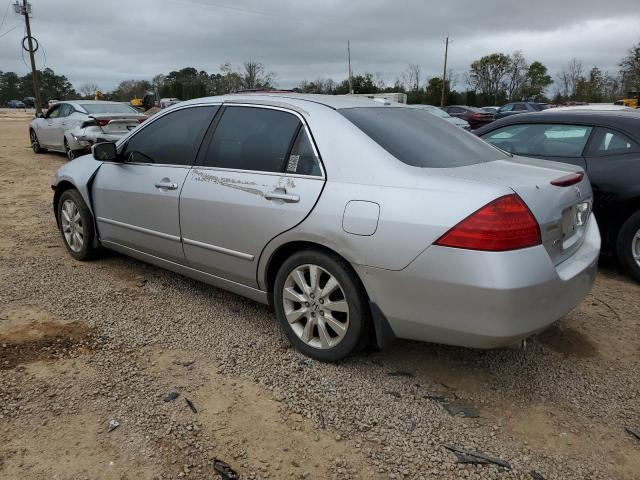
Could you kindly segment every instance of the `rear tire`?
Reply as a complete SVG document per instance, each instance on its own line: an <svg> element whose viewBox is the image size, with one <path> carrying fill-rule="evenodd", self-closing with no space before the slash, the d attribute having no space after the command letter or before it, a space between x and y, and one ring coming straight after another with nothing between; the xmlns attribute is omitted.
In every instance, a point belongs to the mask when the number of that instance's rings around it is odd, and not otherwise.
<svg viewBox="0 0 640 480"><path fill-rule="evenodd" d="M70 161L78 157L78 155L75 151L71 149L68 143L66 137L64 140L64 149L68 160Z"/></svg>
<svg viewBox="0 0 640 480"><path fill-rule="evenodd" d="M284 262L277 273L274 286L274 301L277 318L283 331L291 343L306 356L325 362L336 362L357 351L367 341L371 322L367 296L359 280L348 263L339 257L322 251L309 249L296 252Z"/></svg>
<svg viewBox="0 0 640 480"><path fill-rule="evenodd" d="M32 129L30 129L30 140L33 152L37 154L41 154L46 153L47 150L42 147L41 146L38 139L36 132Z"/></svg>
<svg viewBox="0 0 640 480"><path fill-rule="evenodd" d="M74 189L70 189L63 192L60 196L56 210L59 229L66 248L70 255L77 260L84 261L92 259L96 257L99 249L94 247L95 233L94 224L92 215L82 197L78 191Z"/></svg>
<svg viewBox="0 0 640 480"><path fill-rule="evenodd" d="M636 281L640 282L640 210L629 217L622 227L618 235L616 249L617 247L617 255L620 262L624 268Z"/></svg>

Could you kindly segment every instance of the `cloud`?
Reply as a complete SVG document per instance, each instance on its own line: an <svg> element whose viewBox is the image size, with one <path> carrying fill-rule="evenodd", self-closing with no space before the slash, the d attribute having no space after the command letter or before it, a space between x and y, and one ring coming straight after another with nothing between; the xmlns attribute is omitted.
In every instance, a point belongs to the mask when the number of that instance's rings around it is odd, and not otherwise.
<svg viewBox="0 0 640 480"><path fill-rule="evenodd" d="M77 0L33 1L33 32L44 48L38 54L38 66L46 65L65 75L77 86L87 82L96 83L106 90L114 88L122 79L150 77L188 66L213 72L226 61L238 65L249 59L257 60L276 73L279 87L293 87L302 80L322 77L340 80L346 76L346 41L351 40L353 71L378 73L389 83L399 76L409 63L420 64L426 77L441 74L445 35L451 35L450 66L457 73L464 74L472 61L488 53L522 50L527 59L542 61L553 74L572 57L580 58L587 69L596 64L603 70L615 71L621 58L640 38L637 27L640 22L637 0L621 1L549 1L525 2L498 0L471 1L455 0L437 4L420 0L388 1L363 0L312 2L285 0L260 1L152 0L92 2ZM0 38L0 69L26 73L19 46L23 31L19 28ZM10 9L0 35L21 21Z"/></svg>

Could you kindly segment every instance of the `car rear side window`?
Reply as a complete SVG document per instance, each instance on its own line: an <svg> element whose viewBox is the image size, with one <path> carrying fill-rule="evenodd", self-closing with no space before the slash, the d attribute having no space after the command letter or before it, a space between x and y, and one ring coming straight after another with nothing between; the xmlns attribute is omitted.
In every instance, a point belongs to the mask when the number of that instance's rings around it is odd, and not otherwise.
<svg viewBox="0 0 640 480"><path fill-rule="evenodd" d="M616 131L605 128L598 128L590 145L587 156L605 156L620 155L630 153L636 153L640 152L640 147L633 141L621 133Z"/></svg>
<svg viewBox="0 0 640 480"><path fill-rule="evenodd" d="M542 124L516 124L503 127L483 135L483 139L503 150L518 155L529 155L553 157L566 157L571 158L580 157L592 130L590 126L574 125Z"/></svg>
<svg viewBox="0 0 640 480"><path fill-rule="evenodd" d="M209 126L219 106L201 106L177 110L164 115L148 124L127 141L121 154L125 157L127 162L134 163L166 164L173 165L192 165L205 132Z"/></svg>
<svg viewBox="0 0 640 480"><path fill-rule="evenodd" d="M403 107L359 107L338 110L339 112L388 152L402 162L412 166L430 168L444 168L470 165L504 158L504 154L488 145L475 136L448 122L444 122L426 111L417 108Z"/></svg>
<svg viewBox="0 0 640 480"><path fill-rule="evenodd" d="M299 129L301 122L295 115L278 110L268 108L235 106L226 108L217 126L207 151L204 162L204 166L255 171L272 172L283 172L290 162L287 158L287 153L290 149L295 136Z"/></svg>
<svg viewBox="0 0 640 480"><path fill-rule="evenodd" d="M319 159L316 155L308 135L304 128L300 128L297 136L287 160L286 173L304 175L321 176L322 172Z"/></svg>

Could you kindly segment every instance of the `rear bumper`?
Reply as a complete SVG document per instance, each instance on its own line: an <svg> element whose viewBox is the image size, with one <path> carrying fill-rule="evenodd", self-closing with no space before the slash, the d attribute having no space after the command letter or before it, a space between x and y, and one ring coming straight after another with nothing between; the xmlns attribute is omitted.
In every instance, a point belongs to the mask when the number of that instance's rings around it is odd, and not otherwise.
<svg viewBox="0 0 640 480"><path fill-rule="evenodd" d="M509 345L544 329L572 310L589 292L595 280L600 244L600 237L595 217L591 216L582 246L569 258L557 266L553 264L543 246L509 252L484 252L431 246L402 271L393 271L355 265L372 302L378 305L396 336L402 338L476 348L491 348Z"/></svg>
<svg viewBox="0 0 640 480"><path fill-rule="evenodd" d="M65 133L69 147L73 150L82 150L89 149L93 144L103 142L116 142L126 134L126 132L121 134L109 134L98 131L94 131L89 128L83 129L77 128Z"/></svg>

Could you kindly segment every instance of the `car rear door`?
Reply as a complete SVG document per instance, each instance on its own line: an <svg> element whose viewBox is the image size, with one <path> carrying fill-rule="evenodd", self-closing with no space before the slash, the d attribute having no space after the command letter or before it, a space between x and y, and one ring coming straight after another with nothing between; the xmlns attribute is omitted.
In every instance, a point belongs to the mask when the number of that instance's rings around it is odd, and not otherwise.
<svg viewBox="0 0 640 480"><path fill-rule="evenodd" d="M218 106L191 106L176 110L149 121L118 147L122 162L105 162L97 172L92 189L95 214L100 238L105 245L114 244L178 263L184 263L179 220L179 195L185 179L194 162L206 130L210 125Z"/></svg>
<svg viewBox="0 0 640 480"><path fill-rule="evenodd" d="M180 219L186 260L191 267L245 285L257 287L256 270L259 257L264 247L271 239L301 222L313 208L322 190L325 178L321 163L306 124L300 114L285 109L265 106L234 105L225 107L218 118L216 128L208 135L196 165L187 176L180 199Z"/></svg>

